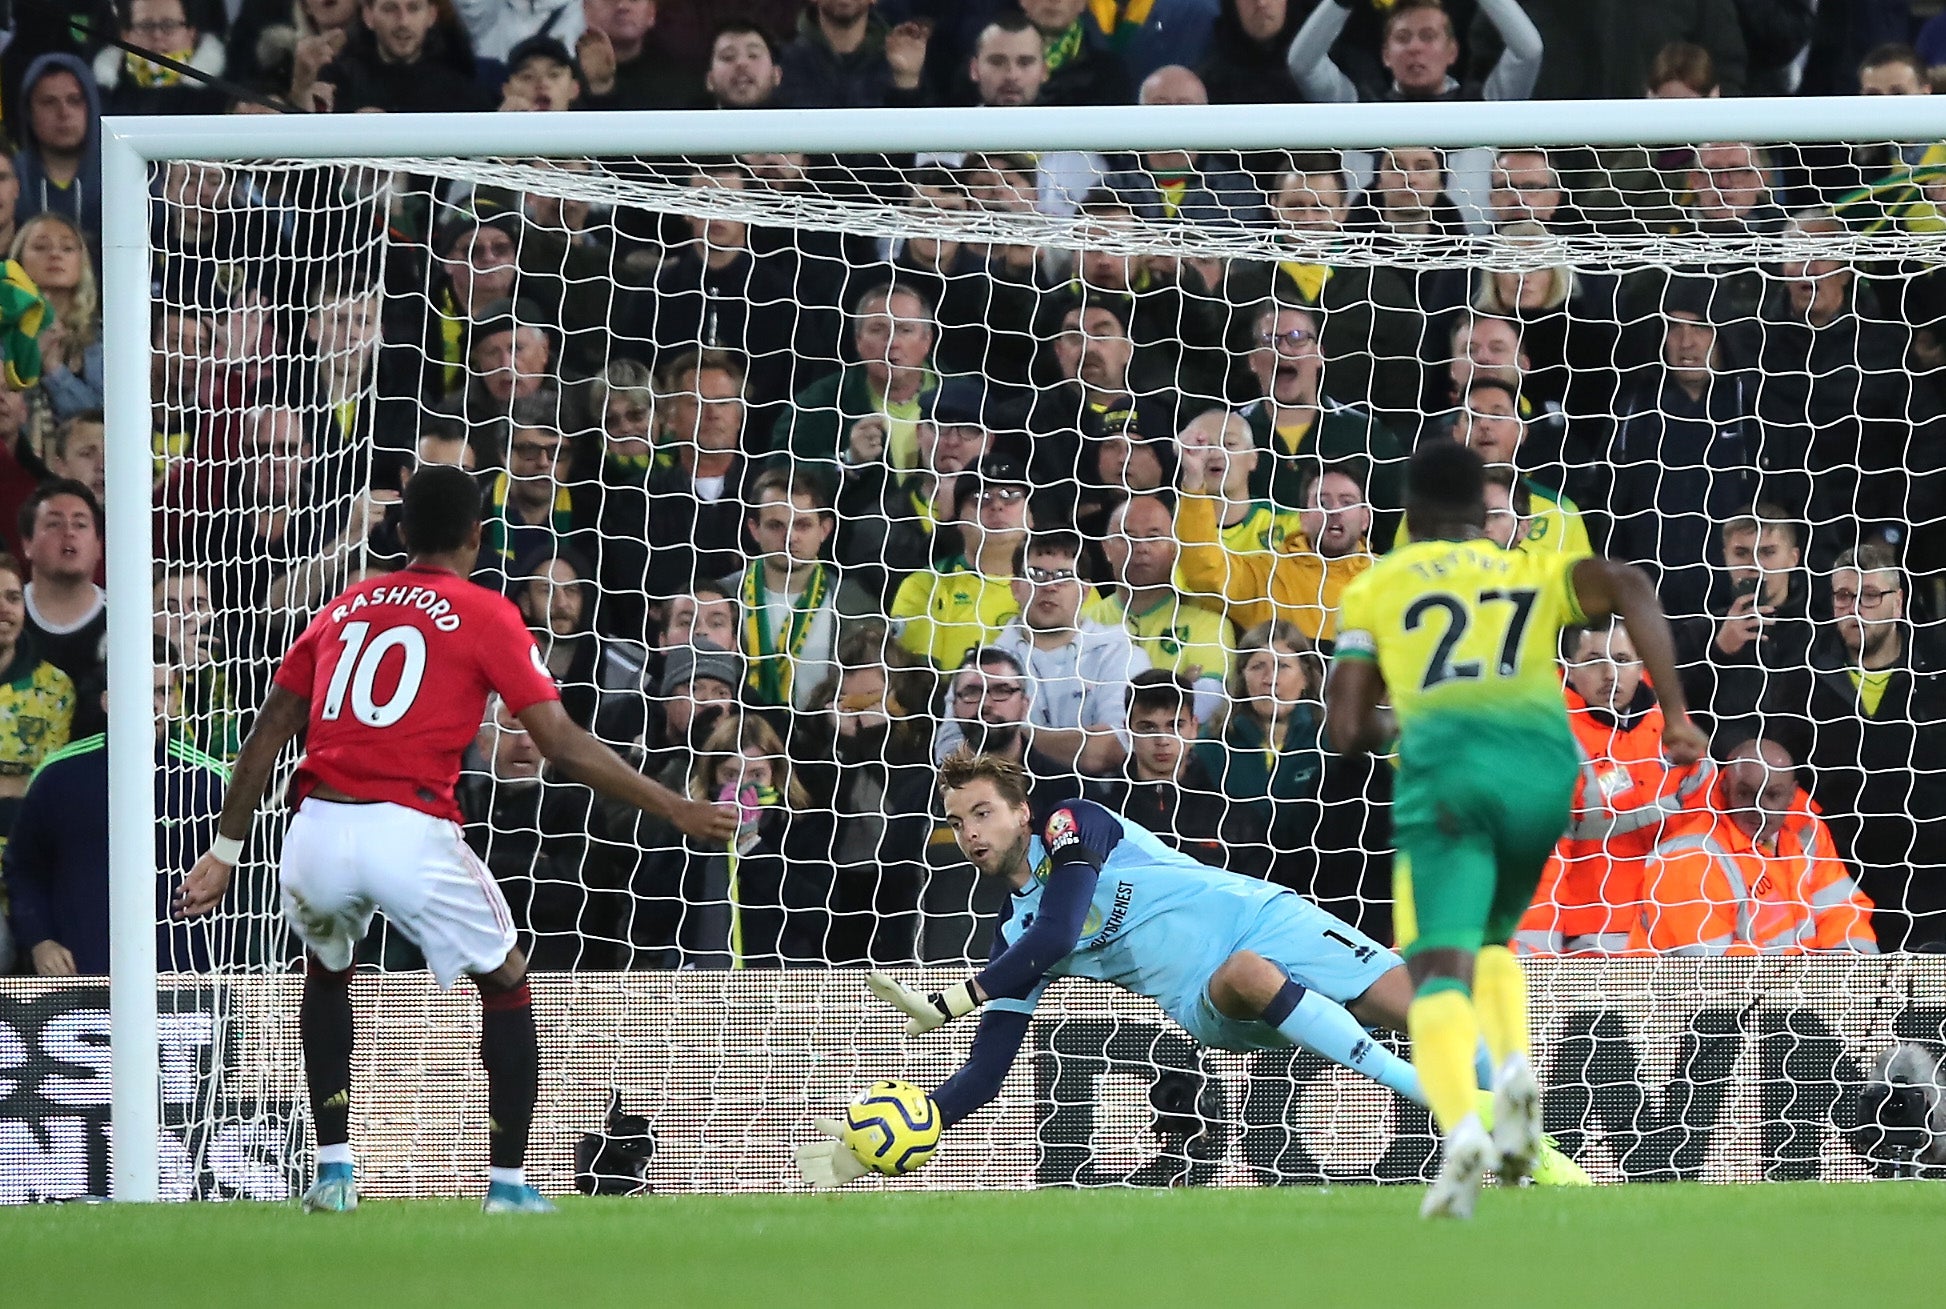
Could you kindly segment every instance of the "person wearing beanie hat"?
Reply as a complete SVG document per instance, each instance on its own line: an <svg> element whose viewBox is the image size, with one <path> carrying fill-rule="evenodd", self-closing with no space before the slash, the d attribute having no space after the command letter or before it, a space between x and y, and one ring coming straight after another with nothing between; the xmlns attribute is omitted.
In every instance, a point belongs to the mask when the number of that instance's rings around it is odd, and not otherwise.
<svg viewBox="0 0 1946 1309"><path fill-rule="evenodd" d="M736 689L743 681L742 658L738 653L724 649L706 638L697 638L692 643L674 648L665 657L663 675L657 691L663 700L685 699L692 703L709 703L734 699ZM705 701L703 691L715 692L716 687L699 688L694 685L699 681L709 681L721 686L722 695L712 695Z"/></svg>

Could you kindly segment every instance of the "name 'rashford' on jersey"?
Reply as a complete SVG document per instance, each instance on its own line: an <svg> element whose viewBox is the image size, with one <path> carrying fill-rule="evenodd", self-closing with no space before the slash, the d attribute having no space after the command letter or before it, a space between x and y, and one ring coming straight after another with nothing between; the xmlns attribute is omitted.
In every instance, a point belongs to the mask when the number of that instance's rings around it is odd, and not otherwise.
<svg viewBox="0 0 1946 1309"><path fill-rule="evenodd" d="M412 564L399 572L361 582L327 603L286 655L274 683L311 703L306 750L293 781L293 795L300 800L321 784L362 800L387 801L458 823L462 816L453 794L466 747L479 733L490 694L499 694L512 715L560 695L517 608L507 598L446 570Z"/></svg>

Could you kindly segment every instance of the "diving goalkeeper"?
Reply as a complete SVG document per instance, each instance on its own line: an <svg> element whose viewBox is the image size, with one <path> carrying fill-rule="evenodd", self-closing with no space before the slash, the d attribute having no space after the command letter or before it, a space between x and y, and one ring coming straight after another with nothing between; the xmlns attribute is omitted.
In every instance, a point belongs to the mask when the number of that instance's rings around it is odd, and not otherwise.
<svg viewBox="0 0 1946 1309"><path fill-rule="evenodd" d="M961 748L942 762L939 781L949 822L963 853L981 874L1007 879L1014 891L999 916L990 963L972 979L927 996L875 972L869 983L874 993L908 1015L907 1034L920 1035L985 1005L966 1065L932 1094L944 1126L953 1126L996 1098L1018 1052L1039 998L1052 980L1066 976L1091 977L1151 998L1193 1037L1207 1046L1234 1051L1302 1047L1380 1082L1423 1107L1427 1103L1414 1068L1369 1037L1366 1026L1403 1030L1414 987L1399 956L1285 888L1204 866L1093 801L1060 803L1037 825L1028 803L1024 775L1013 762ZM840 1186L867 1171L837 1121L819 1120L827 1139L798 1149L799 1170L816 1186ZM1543 1184L1586 1184L1588 1178L1570 1159L1549 1150L1535 1176ZM1481 1086L1491 1086L1492 1068L1481 1050Z"/></svg>

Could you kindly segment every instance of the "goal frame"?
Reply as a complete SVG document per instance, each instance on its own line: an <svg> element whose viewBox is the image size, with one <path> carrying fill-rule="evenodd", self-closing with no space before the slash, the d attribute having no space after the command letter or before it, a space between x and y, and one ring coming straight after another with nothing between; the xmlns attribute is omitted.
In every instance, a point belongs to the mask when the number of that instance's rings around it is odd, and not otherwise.
<svg viewBox="0 0 1946 1309"><path fill-rule="evenodd" d="M1885 140L1946 141L1946 97L1822 97L1816 98L1300 105L788 110L306 116L109 117L102 125L104 355L106 359L108 671L110 918L111 1199L135 1203L159 1200L160 1103L156 951L150 606L154 511L149 421L151 164L182 161L236 164L284 158L323 161L444 156L506 158L802 152L813 154L946 151L1347 150L1405 144L1451 149L1486 146L1599 147L1720 140L1807 143Z"/></svg>

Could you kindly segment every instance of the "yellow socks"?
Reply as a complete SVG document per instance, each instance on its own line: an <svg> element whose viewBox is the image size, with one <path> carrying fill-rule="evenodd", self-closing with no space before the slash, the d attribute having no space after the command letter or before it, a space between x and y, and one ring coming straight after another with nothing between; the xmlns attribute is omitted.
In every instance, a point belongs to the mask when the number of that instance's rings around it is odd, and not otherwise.
<svg viewBox="0 0 1946 1309"><path fill-rule="evenodd" d="M1478 1084L1474 1065L1476 1048L1480 1038L1480 1023L1467 992L1457 981L1430 984L1440 989L1419 991L1408 1010L1408 1025L1412 1046L1412 1064L1417 1069L1424 1094L1442 1131L1449 1133L1475 1109Z"/></svg>
<svg viewBox="0 0 1946 1309"><path fill-rule="evenodd" d="M1523 969L1515 955L1504 946L1486 946L1478 952L1474 963L1473 997L1479 1026L1497 1070L1512 1053L1529 1054L1528 991Z"/></svg>

